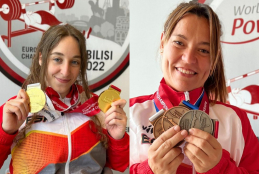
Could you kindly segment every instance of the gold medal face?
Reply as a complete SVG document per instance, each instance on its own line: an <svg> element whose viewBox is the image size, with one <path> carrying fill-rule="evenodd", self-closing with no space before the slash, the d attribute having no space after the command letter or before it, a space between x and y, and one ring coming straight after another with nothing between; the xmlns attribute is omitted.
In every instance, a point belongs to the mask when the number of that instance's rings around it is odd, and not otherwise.
<svg viewBox="0 0 259 174"><path fill-rule="evenodd" d="M119 92L114 90L110 90L108 89L101 93L98 99L98 103L99 107L104 113L111 107L111 103L115 101L120 99L120 97Z"/></svg>
<svg viewBox="0 0 259 174"><path fill-rule="evenodd" d="M31 88L26 91L30 99L30 113L36 113L43 109L43 106L44 108L46 102L46 98L44 93L41 89L37 88Z"/></svg>

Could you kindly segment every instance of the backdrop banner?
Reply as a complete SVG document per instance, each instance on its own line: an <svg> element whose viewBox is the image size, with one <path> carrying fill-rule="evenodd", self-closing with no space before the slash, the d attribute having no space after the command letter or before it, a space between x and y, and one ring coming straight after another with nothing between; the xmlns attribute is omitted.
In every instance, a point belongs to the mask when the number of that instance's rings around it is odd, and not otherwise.
<svg viewBox="0 0 259 174"><path fill-rule="evenodd" d="M129 64L129 0L46 0L36 0L33 2L30 0L0 0L0 8L2 8L0 20L0 70L5 76L18 85L21 85L28 74L31 61L40 38L45 31L52 25L62 25L67 23L72 25L81 31L85 35L89 62L88 61L87 72L90 88L94 91L102 88L113 81L126 69Z"/></svg>

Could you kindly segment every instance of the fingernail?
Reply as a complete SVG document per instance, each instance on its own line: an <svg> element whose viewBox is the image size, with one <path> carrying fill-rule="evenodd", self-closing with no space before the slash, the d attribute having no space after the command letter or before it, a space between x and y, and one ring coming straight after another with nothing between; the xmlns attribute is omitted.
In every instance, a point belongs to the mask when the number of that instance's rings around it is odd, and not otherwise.
<svg viewBox="0 0 259 174"><path fill-rule="evenodd" d="M193 129L189 129L189 133L192 134L193 134L194 129L193 131Z"/></svg>
<svg viewBox="0 0 259 174"><path fill-rule="evenodd" d="M186 130L182 130L181 132L181 136L182 135L184 136L188 134Z"/></svg>
<svg viewBox="0 0 259 174"><path fill-rule="evenodd" d="M179 126L177 125L172 128L176 131L179 131Z"/></svg>

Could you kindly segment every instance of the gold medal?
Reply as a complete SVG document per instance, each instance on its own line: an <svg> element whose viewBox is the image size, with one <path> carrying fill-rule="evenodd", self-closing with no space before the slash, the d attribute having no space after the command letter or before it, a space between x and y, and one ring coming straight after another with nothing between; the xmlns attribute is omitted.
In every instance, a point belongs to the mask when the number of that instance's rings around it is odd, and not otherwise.
<svg viewBox="0 0 259 174"><path fill-rule="evenodd" d="M28 95L30 99L30 113L36 113L43 109L43 106L44 108L46 102L46 98L44 92L41 90L40 85L39 83L35 83L37 84L32 84L27 86L27 90L26 92Z"/></svg>
<svg viewBox="0 0 259 174"><path fill-rule="evenodd" d="M121 90L116 87L112 85L108 88L108 89L101 93L98 99L98 103L99 107L104 113L108 111L107 110L111 107L111 103L115 101L120 99L120 94Z"/></svg>

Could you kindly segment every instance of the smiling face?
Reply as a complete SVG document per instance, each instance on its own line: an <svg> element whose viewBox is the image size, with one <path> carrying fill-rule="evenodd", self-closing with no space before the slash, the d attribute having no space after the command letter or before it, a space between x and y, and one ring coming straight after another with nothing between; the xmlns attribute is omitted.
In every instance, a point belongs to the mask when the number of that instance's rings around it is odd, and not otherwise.
<svg viewBox="0 0 259 174"><path fill-rule="evenodd" d="M163 75L165 80L168 85L177 91L190 91L196 88L203 86L209 75L210 71L211 64L210 57L210 34L208 20L203 17L199 17L193 14L186 14L177 24L171 35L171 36L167 42L163 41L163 35L162 33L160 48L162 52L162 65Z"/></svg>
<svg viewBox="0 0 259 174"><path fill-rule="evenodd" d="M57 92L61 95L62 99L63 98L67 95L70 90L70 88L75 82L76 81L80 71L81 63L81 56L78 41L77 43L76 39L71 36L65 36L50 53L48 60L46 79L46 84L51 87ZM40 57L39 63L41 64L41 59Z"/></svg>

